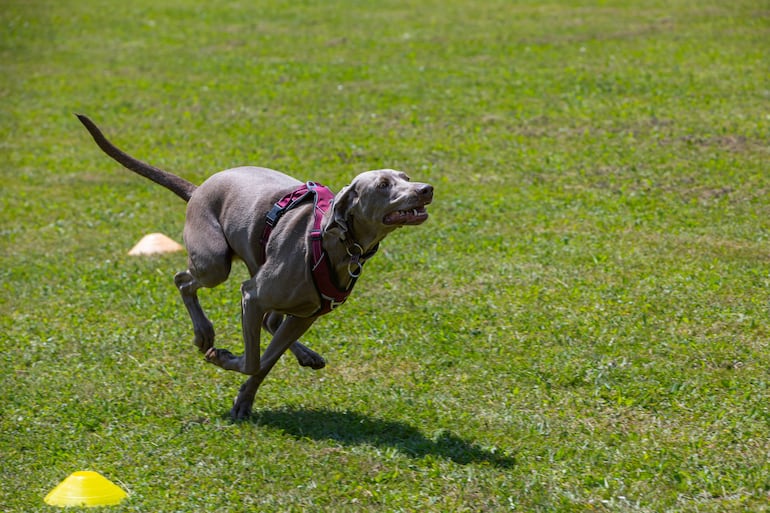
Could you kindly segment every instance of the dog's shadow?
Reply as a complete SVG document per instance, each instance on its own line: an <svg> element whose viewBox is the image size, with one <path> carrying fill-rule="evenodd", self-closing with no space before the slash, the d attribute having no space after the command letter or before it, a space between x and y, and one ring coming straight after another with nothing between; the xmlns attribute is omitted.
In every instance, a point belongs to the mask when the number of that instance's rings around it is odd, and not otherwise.
<svg viewBox="0 0 770 513"><path fill-rule="evenodd" d="M418 429L403 422L380 419L349 411L339 411L323 409L283 408L281 409L256 411L250 418L250 423L276 428L298 439L305 438L316 440L333 440L344 445L371 445L377 447L389 447L413 458L421 458L431 455L450 460L458 464L485 463L498 467L509 468L515 464L514 458L481 447L463 439L446 430L440 430L431 438L426 437Z"/></svg>

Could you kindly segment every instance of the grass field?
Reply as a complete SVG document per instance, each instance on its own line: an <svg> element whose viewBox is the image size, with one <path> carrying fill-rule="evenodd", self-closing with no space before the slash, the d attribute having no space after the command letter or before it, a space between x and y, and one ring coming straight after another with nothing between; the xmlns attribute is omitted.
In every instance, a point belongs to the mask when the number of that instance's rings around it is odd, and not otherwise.
<svg viewBox="0 0 770 513"><path fill-rule="evenodd" d="M97 470L126 489L131 498L109 511L173 512L312 511L762 511L770 509L770 289L770 3L766 0L703 1L445 0L198 2L191 1L5 0L0 9L0 360L0 512L52 511L42 497L74 470ZM250 422L232 423L226 414L242 377L207 365L191 344L192 331L171 277L186 266L184 254L138 259L125 254L143 234L160 231L180 241L185 205L169 192L119 167L97 149L73 113L87 113L127 152L198 183L217 170L251 162L340 188L359 171L392 166L437 187L428 223L389 236L344 307L318 321L304 340L330 362L321 372L299 368L291 357L280 361L261 389ZM239 267L225 286L203 293L200 299L217 326L218 345L241 352L238 284L247 276Z"/></svg>

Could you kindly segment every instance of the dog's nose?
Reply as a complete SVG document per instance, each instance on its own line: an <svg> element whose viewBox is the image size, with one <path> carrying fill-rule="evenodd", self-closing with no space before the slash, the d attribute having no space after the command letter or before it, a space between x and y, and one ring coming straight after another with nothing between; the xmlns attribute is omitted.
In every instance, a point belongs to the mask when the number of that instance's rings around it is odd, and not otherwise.
<svg viewBox="0 0 770 513"><path fill-rule="evenodd" d="M426 201L429 202L433 199L433 186L428 184L421 184L418 189L418 195Z"/></svg>

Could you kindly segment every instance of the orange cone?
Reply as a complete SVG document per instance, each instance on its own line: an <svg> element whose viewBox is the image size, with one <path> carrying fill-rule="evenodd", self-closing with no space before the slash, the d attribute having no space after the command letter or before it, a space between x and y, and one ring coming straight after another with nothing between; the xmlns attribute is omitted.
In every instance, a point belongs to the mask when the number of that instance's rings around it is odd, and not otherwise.
<svg viewBox="0 0 770 513"><path fill-rule="evenodd" d="M133 256L140 255L148 255L153 254L174 252L184 250L184 247L172 239L161 233L153 233L145 236L130 250L128 254Z"/></svg>

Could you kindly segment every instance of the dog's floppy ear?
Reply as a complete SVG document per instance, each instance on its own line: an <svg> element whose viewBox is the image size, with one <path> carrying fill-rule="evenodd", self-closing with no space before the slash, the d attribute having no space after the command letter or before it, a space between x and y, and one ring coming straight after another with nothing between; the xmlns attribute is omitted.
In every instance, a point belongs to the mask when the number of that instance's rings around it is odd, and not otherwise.
<svg viewBox="0 0 770 513"><path fill-rule="evenodd" d="M358 202L358 194L353 184L352 184L342 188L342 189L335 197L332 209L332 219L331 224L338 226L342 233L341 238L345 239L344 234L349 230L349 222L351 210Z"/></svg>

